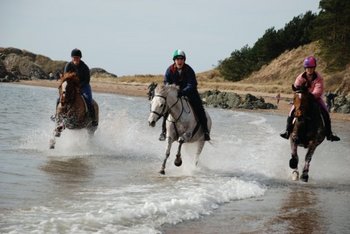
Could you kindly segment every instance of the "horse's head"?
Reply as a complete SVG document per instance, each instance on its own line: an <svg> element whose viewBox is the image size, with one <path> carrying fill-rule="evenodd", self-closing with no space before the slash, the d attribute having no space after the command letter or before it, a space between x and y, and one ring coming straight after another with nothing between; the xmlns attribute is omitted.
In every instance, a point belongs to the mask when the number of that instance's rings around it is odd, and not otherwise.
<svg viewBox="0 0 350 234"><path fill-rule="evenodd" d="M309 115L311 110L312 100L313 99L312 94L308 91L307 87L296 87L293 85L292 84L292 88L294 92L294 97L293 102L295 109L295 117L300 118L300 117L304 117Z"/></svg>
<svg viewBox="0 0 350 234"><path fill-rule="evenodd" d="M293 84L292 88L294 92L294 98L293 102L295 111L294 114L296 121L295 120L291 138L296 144L303 144L305 148L309 144L307 136L311 133L308 131L308 126L310 126L310 120L313 120L315 117L314 99L312 94L309 92L307 87L296 87L295 88Z"/></svg>
<svg viewBox="0 0 350 234"><path fill-rule="evenodd" d="M61 105L64 106L71 103L75 100L76 95L80 93L80 84L78 76L74 73L66 73L61 76L60 82L61 81L59 88L59 92L60 100Z"/></svg>
<svg viewBox="0 0 350 234"><path fill-rule="evenodd" d="M167 112L169 107L168 103L173 103L177 102L172 100L177 100L178 87L177 87L173 85L159 85L155 88L154 92L154 96L151 101L151 105L149 118L148 121L150 126L154 127L157 121Z"/></svg>

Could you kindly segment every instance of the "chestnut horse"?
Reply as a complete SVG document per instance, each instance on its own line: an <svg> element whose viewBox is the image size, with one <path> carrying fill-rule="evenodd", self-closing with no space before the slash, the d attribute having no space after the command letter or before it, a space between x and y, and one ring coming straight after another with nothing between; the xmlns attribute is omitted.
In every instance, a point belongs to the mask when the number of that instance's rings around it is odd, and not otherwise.
<svg viewBox="0 0 350 234"><path fill-rule="evenodd" d="M55 120L56 126L54 130L52 139L50 141L50 147L52 150L55 146L55 137L60 137L61 133L65 128L72 129L78 129L87 128L89 135L93 135L97 128L97 126L92 126L92 120L89 113L86 102L81 94L80 89L80 84L78 76L74 73L66 73L61 76L60 80L59 91L59 102L57 106L56 111ZM98 105L93 99L93 105L95 109L96 120L98 121L99 111Z"/></svg>
<svg viewBox="0 0 350 234"><path fill-rule="evenodd" d="M299 179L298 165L299 157L298 159L297 147L300 146L307 148L307 152L305 156L305 163L303 169L302 174L300 178L302 181L307 182L309 177L308 173L311 160L317 146L321 144L325 138L325 128L324 121L322 117L319 105L316 102L312 94L308 92L307 88L297 88L292 86L294 93L295 91L293 105L294 103L294 112L293 129L291 133L290 139L291 149L291 158L289 164L290 168L293 169L292 176L293 181Z"/></svg>

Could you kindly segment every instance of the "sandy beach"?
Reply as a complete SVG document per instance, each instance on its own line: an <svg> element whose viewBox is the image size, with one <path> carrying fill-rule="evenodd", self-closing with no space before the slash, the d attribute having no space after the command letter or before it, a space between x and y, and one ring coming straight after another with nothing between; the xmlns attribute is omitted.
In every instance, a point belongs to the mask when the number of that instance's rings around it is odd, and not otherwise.
<svg viewBox="0 0 350 234"><path fill-rule="evenodd" d="M106 93L118 94L130 96L147 96L147 88L149 84L143 83L129 83L121 82L117 83L105 82L96 82L92 80L91 85L93 92ZM278 105L278 108L273 110L244 110L240 109L240 111L249 111L268 112L280 115L287 115L289 112L291 106L290 101L292 98L292 94L281 94L281 99ZM276 105L276 94L272 93L255 92L238 90L221 90L219 91L234 92L240 95L244 95L248 93L258 97L264 97L265 101ZM59 84L59 82L55 80L22 80L16 84L57 88ZM350 121L350 114L331 113L331 119L335 121Z"/></svg>

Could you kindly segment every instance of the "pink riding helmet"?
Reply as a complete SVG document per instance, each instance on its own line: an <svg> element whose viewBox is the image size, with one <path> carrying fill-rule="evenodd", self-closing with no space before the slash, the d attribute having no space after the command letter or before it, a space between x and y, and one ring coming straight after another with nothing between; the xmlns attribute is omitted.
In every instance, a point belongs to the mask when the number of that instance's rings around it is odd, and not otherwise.
<svg viewBox="0 0 350 234"><path fill-rule="evenodd" d="M315 57L311 56L310 56L306 58L305 59L303 64L304 66L304 68L309 68L316 67L316 61Z"/></svg>

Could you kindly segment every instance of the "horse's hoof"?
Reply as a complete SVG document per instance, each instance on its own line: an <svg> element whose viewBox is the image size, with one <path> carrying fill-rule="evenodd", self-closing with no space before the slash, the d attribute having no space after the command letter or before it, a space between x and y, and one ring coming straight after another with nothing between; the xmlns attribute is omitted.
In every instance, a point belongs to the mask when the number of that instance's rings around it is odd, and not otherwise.
<svg viewBox="0 0 350 234"><path fill-rule="evenodd" d="M298 159L296 157L292 157L289 162L289 165L291 169L296 169L298 165Z"/></svg>
<svg viewBox="0 0 350 234"><path fill-rule="evenodd" d="M50 149L54 149L55 145L55 139L50 139L49 143L49 147Z"/></svg>
<svg viewBox="0 0 350 234"><path fill-rule="evenodd" d="M300 179L304 182L308 182L308 178L309 178L308 174L305 174L303 173Z"/></svg>
<svg viewBox="0 0 350 234"><path fill-rule="evenodd" d="M182 164L182 160L180 159L176 159L174 162L175 166L180 167Z"/></svg>
<svg viewBox="0 0 350 234"><path fill-rule="evenodd" d="M165 171L164 170L160 170L159 172L161 175L165 175Z"/></svg>
<svg viewBox="0 0 350 234"><path fill-rule="evenodd" d="M295 169L292 173L292 180L294 181L298 181L299 179L299 172L296 170Z"/></svg>

